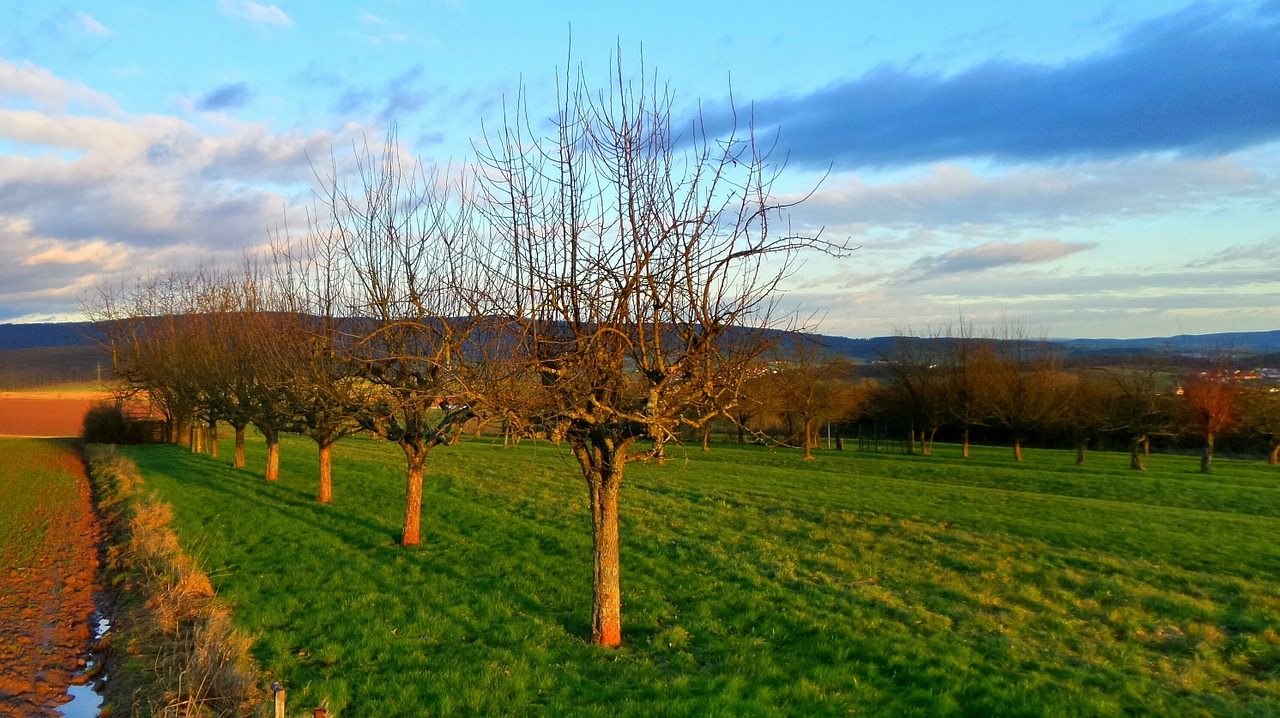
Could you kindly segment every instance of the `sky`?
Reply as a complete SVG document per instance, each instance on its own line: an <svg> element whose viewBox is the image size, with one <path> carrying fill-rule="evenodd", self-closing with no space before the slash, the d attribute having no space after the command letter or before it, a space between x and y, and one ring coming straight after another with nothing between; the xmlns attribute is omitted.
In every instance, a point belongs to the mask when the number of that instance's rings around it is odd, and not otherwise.
<svg viewBox="0 0 1280 718"><path fill-rule="evenodd" d="M642 66L676 92L675 114L724 127L734 108L777 144L773 159L786 165L773 189L782 200L809 196L791 212L792 228L858 247L845 258L810 257L788 282L780 301L823 333L859 337L922 332L964 320L980 331L1010 318L1044 336L1063 338L1142 337L1280 329L1280 0L1237 2L1075 0L1070 3L881 1L704 3L660 0L639 3L368 0L357 2L95 0L91 2L4 3L0 16L0 322L74 321L94 286L160 269L227 263L263 248L275 228L298 222L314 191L314 164L397 125L401 145L428 164L463 166L484 126L493 127L522 86L533 107L551 110L567 61L603 82L616 53L628 73Z"/></svg>

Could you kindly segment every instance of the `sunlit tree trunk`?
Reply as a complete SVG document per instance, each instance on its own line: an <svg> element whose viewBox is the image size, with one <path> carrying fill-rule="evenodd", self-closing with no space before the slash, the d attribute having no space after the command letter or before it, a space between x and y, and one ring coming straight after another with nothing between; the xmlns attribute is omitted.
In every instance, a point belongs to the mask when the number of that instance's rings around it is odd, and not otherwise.
<svg viewBox="0 0 1280 718"><path fill-rule="evenodd" d="M1013 443L1014 457L1016 462L1020 462L1024 461L1022 442L1021 436L1015 434Z"/></svg>
<svg viewBox="0 0 1280 718"><path fill-rule="evenodd" d="M317 501L323 504L329 504L332 500L332 476L331 457L332 441L324 440L317 442L318 448L319 470L319 483Z"/></svg>
<svg viewBox="0 0 1280 718"><path fill-rule="evenodd" d="M423 480L425 460L428 452L420 440L401 440L400 444L405 453L407 462L406 483L406 503L401 545L407 547L421 545L420 531L423 495Z"/></svg>
<svg viewBox="0 0 1280 718"><path fill-rule="evenodd" d="M1075 465L1078 466L1086 466L1087 441L1080 441L1077 445L1077 455Z"/></svg>
<svg viewBox="0 0 1280 718"><path fill-rule="evenodd" d="M210 457L216 459L219 457L218 430L218 423L216 419L212 419L208 422L207 431Z"/></svg>
<svg viewBox="0 0 1280 718"><path fill-rule="evenodd" d="M1280 465L1280 442L1271 446L1268 457L1268 463L1273 466Z"/></svg>
<svg viewBox="0 0 1280 718"><path fill-rule="evenodd" d="M267 459L265 473L265 479L269 481L276 481L279 477L279 431L272 429L263 431L267 447Z"/></svg>
<svg viewBox="0 0 1280 718"><path fill-rule="evenodd" d="M244 468L246 464L245 453L245 437L246 429L245 425L239 425L235 427L235 449L233 463L233 468Z"/></svg>
<svg viewBox="0 0 1280 718"><path fill-rule="evenodd" d="M803 429L804 453L804 460L814 460L812 449L814 444L812 420L806 417Z"/></svg>
<svg viewBox="0 0 1280 718"><path fill-rule="evenodd" d="M970 458L970 428L966 425L962 431L962 456L966 459Z"/></svg>

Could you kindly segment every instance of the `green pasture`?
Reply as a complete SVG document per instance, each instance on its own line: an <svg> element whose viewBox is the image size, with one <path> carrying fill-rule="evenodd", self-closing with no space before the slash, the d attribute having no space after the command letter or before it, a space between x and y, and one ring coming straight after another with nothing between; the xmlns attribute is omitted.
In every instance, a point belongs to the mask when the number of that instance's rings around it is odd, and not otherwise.
<svg viewBox="0 0 1280 718"><path fill-rule="evenodd" d="M588 646L591 579L589 512L574 460L558 447L527 441L509 450L482 438L435 450L428 460L421 548L397 546L403 507L403 457L396 445L351 439L334 448L334 504L316 505L314 443L287 439L278 484L263 481L264 446L250 443L248 470L229 467L230 446L217 461L174 446L128 447L151 488L174 506L178 533L256 640L254 653L270 678L285 684L293 712L324 704L339 716L496 715L676 716L831 715L939 716L1276 715L1280 698L1280 470L1260 463L1218 461L1215 475L1200 475L1196 458L1153 456L1146 474L1127 470L1128 455L1093 454L1087 467L1074 467L1074 453L1028 450L1025 464L1013 464L1006 449L977 448L969 461L948 445L929 457L826 451L807 463L794 451L724 445L674 450L664 465L631 465L624 483L622 502L624 648L614 651Z"/></svg>

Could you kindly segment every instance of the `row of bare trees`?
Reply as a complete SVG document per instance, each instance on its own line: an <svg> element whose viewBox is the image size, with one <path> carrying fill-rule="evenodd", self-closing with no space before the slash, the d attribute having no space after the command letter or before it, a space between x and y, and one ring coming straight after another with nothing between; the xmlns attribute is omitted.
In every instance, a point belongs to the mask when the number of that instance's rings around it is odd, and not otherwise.
<svg viewBox="0 0 1280 718"><path fill-rule="evenodd" d="M774 296L800 250L840 253L844 248L790 230L771 188L778 171L748 125L712 136L699 121L676 127L670 91L643 78L632 82L617 71L603 89L590 86L581 72L566 78L547 132L521 96L497 130L486 132L467 171L431 170L403 155L393 131L380 149L361 146L317 173L321 186L303 234L275 232L272 257L249 260L238 270L169 273L103 289L86 307L105 336L125 391L148 394L170 420L175 441L186 430L193 446L220 421L236 429L236 466L243 466L243 432L252 424L268 441L267 480L277 477L279 434L296 431L316 441L321 465L318 501L332 501L329 453L335 441L360 430L400 445L407 461L403 545L418 545L426 459L434 448L454 442L469 421L495 422L512 433L546 437L569 447L590 499L594 565L592 641L614 647L621 643L619 496L626 465L655 456L684 429L696 429L733 415L775 327Z"/></svg>

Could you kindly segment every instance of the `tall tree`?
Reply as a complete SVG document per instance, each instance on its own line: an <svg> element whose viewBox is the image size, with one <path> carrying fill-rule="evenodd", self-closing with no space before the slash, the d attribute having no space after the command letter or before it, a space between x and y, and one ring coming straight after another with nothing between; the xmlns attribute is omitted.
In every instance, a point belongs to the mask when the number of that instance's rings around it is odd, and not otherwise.
<svg viewBox="0 0 1280 718"><path fill-rule="evenodd" d="M494 315L511 318L519 349L539 390L511 410L534 430L570 445L589 495L593 541L592 642L614 647L622 643L619 497L626 464L650 457L682 427L712 420L733 403L743 377L763 348L761 336L743 327L770 325L771 297L798 250L819 245L818 240L775 231L784 204L770 194L775 172L751 131L732 128L715 136L698 121L679 136L672 117L672 92L643 80L627 80L618 61L610 84L597 92L580 72L565 81L550 136L533 132L525 99L479 149L486 214L495 232Z"/></svg>

